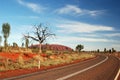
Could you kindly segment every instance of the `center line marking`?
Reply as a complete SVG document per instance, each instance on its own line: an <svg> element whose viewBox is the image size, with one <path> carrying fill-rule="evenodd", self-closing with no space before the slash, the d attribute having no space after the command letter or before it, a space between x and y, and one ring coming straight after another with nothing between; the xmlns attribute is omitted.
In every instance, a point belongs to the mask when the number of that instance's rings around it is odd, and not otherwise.
<svg viewBox="0 0 120 80"><path fill-rule="evenodd" d="M71 77L81 73L88 70L101 64L105 62L108 58L108 55L105 59L98 63L89 67L79 71L68 75L57 79L55 80L64 80Z"/></svg>

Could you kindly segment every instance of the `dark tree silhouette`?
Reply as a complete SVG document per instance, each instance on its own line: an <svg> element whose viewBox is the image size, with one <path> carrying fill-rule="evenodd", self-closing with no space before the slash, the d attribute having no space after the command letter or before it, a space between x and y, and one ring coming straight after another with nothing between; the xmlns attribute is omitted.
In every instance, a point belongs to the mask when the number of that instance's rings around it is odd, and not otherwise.
<svg viewBox="0 0 120 80"><path fill-rule="evenodd" d="M104 53L108 52L107 51L106 47L105 49L104 47Z"/></svg>
<svg viewBox="0 0 120 80"><path fill-rule="evenodd" d="M76 51L81 52L82 49L84 49L84 46L80 44L76 46Z"/></svg>
<svg viewBox="0 0 120 80"><path fill-rule="evenodd" d="M111 53L112 52L110 48L108 52Z"/></svg>
<svg viewBox="0 0 120 80"><path fill-rule="evenodd" d="M116 51L113 47L112 49L112 53L116 52Z"/></svg>
<svg viewBox="0 0 120 80"><path fill-rule="evenodd" d="M29 49L28 48L29 42L29 39L27 38L25 38L25 48Z"/></svg>
<svg viewBox="0 0 120 80"><path fill-rule="evenodd" d="M98 54L100 51L98 48L97 50Z"/></svg>
<svg viewBox="0 0 120 80"><path fill-rule="evenodd" d="M4 42L4 47L6 48L8 44L7 43L7 38L9 37L10 31L10 24L6 23L3 23L2 28L2 32L5 39Z"/></svg>

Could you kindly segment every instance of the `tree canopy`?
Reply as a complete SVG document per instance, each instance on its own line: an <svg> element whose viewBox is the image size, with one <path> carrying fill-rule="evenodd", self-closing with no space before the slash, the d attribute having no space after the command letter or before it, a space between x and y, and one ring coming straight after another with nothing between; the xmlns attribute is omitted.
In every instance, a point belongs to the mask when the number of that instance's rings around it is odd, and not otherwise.
<svg viewBox="0 0 120 80"><path fill-rule="evenodd" d="M84 46L80 44L76 46L76 51L81 52L82 49L84 49Z"/></svg>
<svg viewBox="0 0 120 80"><path fill-rule="evenodd" d="M7 38L9 37L10 31L10 24L8 23L3 23L2 28L2 32L5 39L4 42L4 43L5 48L8 44L7 43Z"/></svg>

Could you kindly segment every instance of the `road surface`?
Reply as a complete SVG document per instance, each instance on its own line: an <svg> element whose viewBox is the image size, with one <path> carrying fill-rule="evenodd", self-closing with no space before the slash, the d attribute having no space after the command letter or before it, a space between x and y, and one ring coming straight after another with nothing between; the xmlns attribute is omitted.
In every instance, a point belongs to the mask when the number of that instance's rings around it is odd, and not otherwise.
<svg viewBox="0 0 120 80"><path fill-rule="evenodd" d="M120 60L113 56L100 56L94 59L89 60L74 64L66 66L53 69L42 71L26 75L20 76L4 79L5 80L115 80L115 78L119 69L120 65Z"/></svg>

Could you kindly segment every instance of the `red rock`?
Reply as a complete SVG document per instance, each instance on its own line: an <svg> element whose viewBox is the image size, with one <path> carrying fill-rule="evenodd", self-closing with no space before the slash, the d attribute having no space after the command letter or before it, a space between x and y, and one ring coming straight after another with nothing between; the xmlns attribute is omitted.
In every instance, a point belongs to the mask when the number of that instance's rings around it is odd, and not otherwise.
<svg viewBox="0 0 120 80"><path fill-rule="evenodd" d="M43 46L42 44L42 49L45 49L57 51L72 51L74 50L69 47L63 45L53 44L44 44ZM39 48L39 44L34 45L30 46L30 48Z"/></svg>

